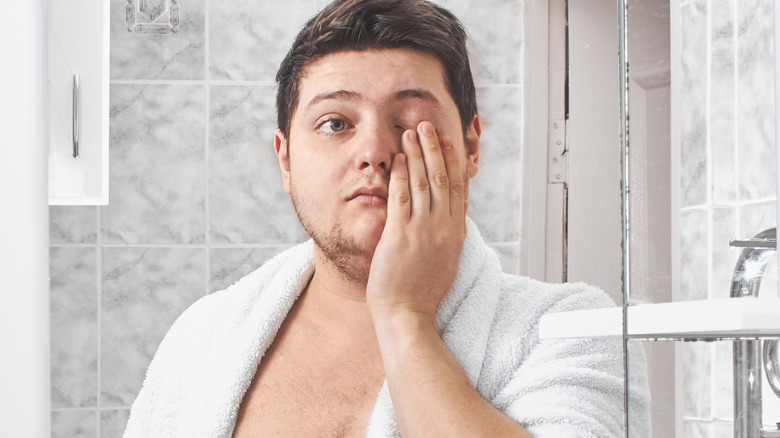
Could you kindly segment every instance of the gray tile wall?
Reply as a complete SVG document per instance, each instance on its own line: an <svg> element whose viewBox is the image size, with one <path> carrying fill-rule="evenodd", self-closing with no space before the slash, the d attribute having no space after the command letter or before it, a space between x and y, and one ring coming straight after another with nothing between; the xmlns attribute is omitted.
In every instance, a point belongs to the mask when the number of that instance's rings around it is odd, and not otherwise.
<svg viewBox="0 0 780 438"><path fill-rule="evenodd" d="M290 0L283 2L239 0L222 1L190 0L181 3L181 26L176 34L144 35L127 32L124 17L125 0L111 0L110 172L110 201L107 207L51 207L52 428L54 437L120 437L151 356L174 319L192 302L237 280L283 249L307 239L282 188L273 150L275 71L299 27L326 2L322 0ZM523 1L496 0L449 0L440 2L463 19L471 37L470 48L484 130L481 172L472 183L470 211L486 239L500 253L506 271L518 271L521 198L521 137L523 109Z"/></svg>
<svg viewBox="0 0 780 438"><path fill-rule="evenodd" d="M728 246L729 239L751 237L762 230L776 226L776 156L774 125L774 91L773 2L769 0L681 0L682 46L681 128L682 132L680 237L681 241L681 283L679 300L728 298L732 273L740 251ZM685 437L733 437L731 342L681 344L683 365L683 416ZM761 294L776 295L776 278L765 278ZM780 419L774 407L771 415L765 414L766 423L773 424ZM776 402L771 391L765 391L766 406Z"/></svg>

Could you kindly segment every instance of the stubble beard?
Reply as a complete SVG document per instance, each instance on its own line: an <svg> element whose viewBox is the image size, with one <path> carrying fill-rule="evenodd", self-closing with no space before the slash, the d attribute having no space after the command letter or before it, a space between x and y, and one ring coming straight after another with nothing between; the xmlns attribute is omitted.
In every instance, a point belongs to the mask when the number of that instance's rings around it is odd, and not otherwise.
<svg viewBox="0 0 780 438"><path fill-rule="evenodd" d="M315 210L298 196L294 188L291 192L292 202L300 222L303 227L326 257L329 263L333 265L344 280L362 287L367 286L370 269L371 255L366 253L358 244L354 237L347 234L344 227L340 222L336 222L329 231L318 230L312 222L310 214ZM365 263L366 257L369 262Z"/></svg>
<svg viewBox="0 0 780 438"><path fill-rule="evenodd" d="M310 218L310 213L314 211L310 204L300 198L293 184L290 191L294 208L301 224L306 231L344 280L364 288L367 286L373 254L367 254L365 250L360 247L354 237L347 234L343 225L337 221L331 228L330 232L321 232L313 224ZM470 180L467 168L462 174L466 199L468 199Z"/></svg>

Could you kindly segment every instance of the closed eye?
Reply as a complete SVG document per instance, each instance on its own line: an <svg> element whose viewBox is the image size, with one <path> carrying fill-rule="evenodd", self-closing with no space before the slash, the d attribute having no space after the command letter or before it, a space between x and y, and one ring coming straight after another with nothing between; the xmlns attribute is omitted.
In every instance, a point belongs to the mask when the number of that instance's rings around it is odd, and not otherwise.
<svg viewBox="0 0 780 438"><path fill-rule="evenodd" d="M393 129L397 131L398 133L402 135L407 129L411 129L412 128L407 128L404 126L400 124L393 126Z"/></svg>

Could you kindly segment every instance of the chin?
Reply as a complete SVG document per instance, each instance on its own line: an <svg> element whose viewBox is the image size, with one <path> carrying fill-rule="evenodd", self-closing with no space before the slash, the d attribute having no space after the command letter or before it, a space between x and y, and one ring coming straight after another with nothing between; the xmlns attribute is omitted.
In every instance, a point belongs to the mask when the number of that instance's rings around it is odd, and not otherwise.
<svg viewBox="0 0 780 438"><path fill-rule="evenodd" d="M359 241L365 242L366 247L368 253L372 254L382 236L386 221L386 217L382 219L374 221L368 220L361 224L359 231L360 234Z"/></svg>

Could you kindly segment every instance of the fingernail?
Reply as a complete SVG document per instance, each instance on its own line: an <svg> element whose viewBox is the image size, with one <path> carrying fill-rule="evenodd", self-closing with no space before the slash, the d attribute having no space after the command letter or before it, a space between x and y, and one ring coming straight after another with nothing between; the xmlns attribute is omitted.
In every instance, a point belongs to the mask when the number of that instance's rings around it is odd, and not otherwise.
<svg viewBox="0 0 780 438"><path fill-rule="evenodd" d="M416 140L416 132L412 131L413 130L409 130L406 132L407 140L411 142L415 142Z"/></svg>
<svg viewBox="0 0 780 438"><path fill-rule="evenodd" d="M423 133L427 136L432 136L434 133L433 126L429 123L426 122L421 124L421 129Z"/></svg>

